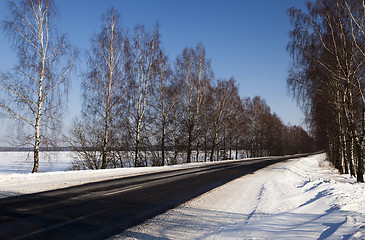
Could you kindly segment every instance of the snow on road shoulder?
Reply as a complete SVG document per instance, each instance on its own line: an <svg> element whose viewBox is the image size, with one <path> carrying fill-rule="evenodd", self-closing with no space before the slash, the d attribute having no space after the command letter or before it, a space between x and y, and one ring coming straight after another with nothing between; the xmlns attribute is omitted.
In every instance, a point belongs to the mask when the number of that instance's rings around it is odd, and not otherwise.
<svg viewBox="0 0 365 240"><path fill-rule="evenodd" d="M169 166L157 167L120 168L96 170L68 171L64 171L70 166L70 162L72 158L68 152L60 152L62 153L53 152L49 153L49 157L53 160L48 162L42 162L42 172L34 174L29 173L31 168L31 164L25 160L27 153L21 152L1 152L0 155L1 159L0 163L0 198L2 198L24 194L28 194L57 189L80 185L95 182L150 173L186 168L191 168L204 165L217 164L209 162L197 162L193 163ZM20 173L13 173L18 169ZM26 169L28 173L24 173ZM230 160L234 162L235 160Z"/></svg>
<svg viewBox="0 0 365 240"><path fill-rule="evenodd" d="M182 205L152 219L141 225L129 229L110 239L250 239L365 239L365 185L356 183L356 179L346 175L340 175L324 161L325 154L290 161L273 165L258 171L254 174L244 176L209 192Z"/></svg>

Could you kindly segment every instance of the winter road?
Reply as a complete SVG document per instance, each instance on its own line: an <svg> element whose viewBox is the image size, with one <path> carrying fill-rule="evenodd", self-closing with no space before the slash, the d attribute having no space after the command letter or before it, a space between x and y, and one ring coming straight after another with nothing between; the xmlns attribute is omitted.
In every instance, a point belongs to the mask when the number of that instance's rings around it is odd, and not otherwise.
<svg viewBox="0 0 365 240"><path fill-rule="evenodd" d="M0 199L0 239L104 239L119 233L131 226L135 225L204 193L212 189L239 177L278 162L288 160L294 157L277 157L229 162L223 162L208 166L175 170L129 177L95 183L40 193ZM302 157L307 155L299 155L295 157Z"/></svg>

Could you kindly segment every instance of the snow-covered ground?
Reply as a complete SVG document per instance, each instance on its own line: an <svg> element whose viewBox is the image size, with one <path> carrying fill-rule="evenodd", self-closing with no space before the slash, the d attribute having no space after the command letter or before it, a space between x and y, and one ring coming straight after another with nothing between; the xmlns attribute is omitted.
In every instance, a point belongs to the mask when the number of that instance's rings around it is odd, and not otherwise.
<svg viewBox="0 0 365 240"><path fill-rule="evenodd" d="M311 157L303 158L273 165L258 171L254 174L245 176L228 183L184 204L152 219L141 225L129 229L110 239L266 239L365 239L365 185L356 183L355 179L345 175L340 175L324 162L325 155L317 155Z"/></svg>
<svg viewBox="0 0 365 240"><path fill-rule="evenodd" d="M35 174L30 173L32 169L32 161L31 157L26 158L29 153L25 152L0 152L0 198L23 194L27 194L79 185L87 183L113 179L141 174L164 171L183 168L191 168L199 165L208 164L212 164L211 162L201 163L194 163L160 167L119 168L98 170L93 170L71 171L67 170L71 167L72 156L72 152L54 152L44 153L40 156L39 173Z"/></svg>
<svg viewBox="0 0 365 240"><path fill-rule="evenodd" d="M358 184L355 179L345 175L340 175L324 161L325 155L316 155L273 165L249 175L242 177L209 192L150 220L143 224L127 230L111 239L283 239L365 239L365 184ZM70 167L70 153L59 153L57 159L53 154L52 161L43 163L43 173L33 174L21 172L29 172L31 168L31 162L25 164L22 153L0 153L0 198L9 196L55 189L91 182L157 171L165 171L174 168L180 168L193 167L202 163L166 167L113 169L90 171L62 171ZM23 165L27 165L26 169L22 169ZM9 161L13 164L10 169Z"/></svg>
<svg viewBox="0 0 365 240"><path fill-rule="evenodd" d="M17 173L30 173L32 169L33 165L33 152L0 152L0 175L10 174ZM71 166L72 157L73 153L65 151L66 152L40 152L40 157L39 172L65 171L69 169Z"/></svg>

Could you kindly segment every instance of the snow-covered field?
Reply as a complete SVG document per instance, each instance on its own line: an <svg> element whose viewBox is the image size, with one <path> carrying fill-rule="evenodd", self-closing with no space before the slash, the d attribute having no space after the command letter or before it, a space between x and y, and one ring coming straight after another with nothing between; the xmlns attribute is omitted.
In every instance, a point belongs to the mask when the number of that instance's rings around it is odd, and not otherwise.
<svg viewBox="0 0 365 240"><path fill-rule="evenodd" d="M17 173L30 173L32 169L33 165L33 153L29 152L0 152L0 175L10 174ZM72 152L40 152L40 157L39 172L65 171L71 167L72 156Z"/></svg>
<svg viewBox="0 0 365 240"><path fill-rule="evenodd" d="M231 182L152 219L141 225L129 229L110 239L292 239L365 239L365 185L356 183L355 179L345 175L340 175L323 161L326 155L317 155L270 166L251 175L242 177Z"/></svg>
<svg viewBox="0 0 365 240"><path fill-rule="evenodd" d="M325 155L316 155L273 165L249 175L242 177L209 192L150 220L143 224L127 230L111 239L282 239L365 239L365 184L358 184L355 179L345 175L340 175L324 161ZM60 171L68 169L70 162L70 153L59 153L57 159L43 164L43 173L34 174L26 173L29 169L21 169L24 164L20 153L1 153L0 174L0 197L4 197L61 188L90 182L122 177L155 171L164 171L174 168L193 167L201 163L168 167L140 168L112 169L93 171ZM9 169L9 160L14 166Z"/></svg>
<svg viewBox="0 0 365 240"><path fill-rule="evenodd" d="M54 152L44 153L40 156L39 173L35 174L30 173L32 168L32 162L31 158L26 159L29 153L23 152L0 152L0 198L33 193L84 184L86 183L106 180L154 172L165 171L182 168L191 168L198 165L213 164L209 162L203 163L194 163L170 166L158 167L121 168L97 170L91 170L71 171L67 170L71 167L72 156L72 152Z"/></svg>

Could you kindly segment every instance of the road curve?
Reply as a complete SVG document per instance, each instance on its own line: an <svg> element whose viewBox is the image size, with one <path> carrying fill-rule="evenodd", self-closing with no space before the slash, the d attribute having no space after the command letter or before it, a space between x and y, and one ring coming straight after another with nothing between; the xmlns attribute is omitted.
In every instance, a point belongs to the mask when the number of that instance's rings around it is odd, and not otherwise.
<svg viewBox="0 0 365 240"><path fill-rule="evenodd" d="M0 239L104 239L119 233L132 226L140 223L152 217L162 213L227 182L275 163L308 155L296 155L295 157L290 156L237 161L204 166L143 175L87 184L63 189L0 199Z"/></svg>

